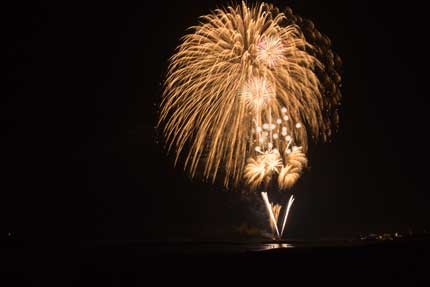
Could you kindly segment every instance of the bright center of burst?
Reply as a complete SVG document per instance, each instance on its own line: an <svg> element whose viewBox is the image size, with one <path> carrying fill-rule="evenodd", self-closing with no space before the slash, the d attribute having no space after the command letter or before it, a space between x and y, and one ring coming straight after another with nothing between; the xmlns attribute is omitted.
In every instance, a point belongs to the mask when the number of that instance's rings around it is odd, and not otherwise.
<svg viewBox="0 0 430 287"><path fill-rule="evenodd" d="M271 68L275 67L282 61L284 57L283 52L284 54L284 47L279 37L271 36L266 36L261 38L257 46L257 61Z"/></svg>
<svg viewBox="0 0 430 287"><path fill-rule="evenodd" d="M253 77L246 82L242 89L240 93L241 98L244 100L247 106L257 111L259 111L266 106L271 104L275 97L275 92L272 86L268 82L268 81L263 78L257 77Z"/></svg>

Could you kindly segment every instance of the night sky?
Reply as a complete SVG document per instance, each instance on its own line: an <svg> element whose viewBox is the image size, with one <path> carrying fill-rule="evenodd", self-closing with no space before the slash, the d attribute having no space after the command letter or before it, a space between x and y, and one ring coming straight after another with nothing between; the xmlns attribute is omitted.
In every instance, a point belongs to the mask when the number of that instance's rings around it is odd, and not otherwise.
<svg viewBox="0 0 430 287"><path fill-rule="evenodd" d="M5 8L7 55L7 92L3 93L1 108L2 130L1 238L8 236L19 239L143 239L147 240L206 239L227 239L235 236L236 229L244 223L260 227L266 219L256 203L233 192L191 180L165 156L155 130L162 82L168 60L188 27L197 23L197 18L220 5L223 1L141 1L136 5L115 4L91 5L47 3L18 4ZM343 102L340 131L330 143L313 146L310 151L310 167L295 188L296 200L289 219L288 234L291 238L310 238L349 237L371 232L386 232L430 229L430 197L427 186L428 174L427 106L428 80L427 16L424 1L406 1L401 5L388 1L324 1L271 1L279 7L291 6L295 13L312 20L319 30L330 37L334 49L343 59Z"/></svg>

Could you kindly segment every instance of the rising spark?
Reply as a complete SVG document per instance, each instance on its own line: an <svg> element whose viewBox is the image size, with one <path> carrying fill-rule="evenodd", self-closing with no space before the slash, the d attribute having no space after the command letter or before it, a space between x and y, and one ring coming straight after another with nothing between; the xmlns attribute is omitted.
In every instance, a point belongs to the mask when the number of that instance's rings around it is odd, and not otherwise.
<svg viewBox="0 0 430 287"><path fill-rule="evenodd" d="M274 216L275 221L278 222L279 217L282 206L278 204L272 203L271 204L271 209ZM275 238L277 226L272 223L274 222L270 221L270 225L272 229L272 234L274 235L273 237ZM279 240L282 236L282 234L280 233L278 238Z"/></svg>
<svg viewBox="0 0 430 287"><path fill-rule="evenodd" d="M268 197L267 192L262 192L261 195L265 204L269 217L271 221L271 225L274 226L276 233L278 239L280 236L279 231L277 225L277 220L276 220L273 212L272 207L269 201Z"/></svg>
<svg viewBox="0 0 430 287"><path fill-rule="evenodd" d="M282 238L284 231L284 230L287 220L290 209L294 201L294 197L292 194L287 205L285 214L280 235L280 238Z"/></svg>

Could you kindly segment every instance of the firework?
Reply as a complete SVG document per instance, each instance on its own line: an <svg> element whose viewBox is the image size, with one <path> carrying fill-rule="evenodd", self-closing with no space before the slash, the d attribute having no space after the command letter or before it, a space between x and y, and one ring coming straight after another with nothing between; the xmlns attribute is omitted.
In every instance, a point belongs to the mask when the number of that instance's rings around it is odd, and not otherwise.
<svg viewBox="0 0 430 287"><path fill-rule="evenodd" d="M280 234L277 225L277 217L275 217L274 211L270 202L269 201L268 197L267 192L262 192L261 195L264 202L269 215L271 227L274 229L278 238L280 237ZM277 213L279 216L279 209Z"/></svg>
<svg viewBox="0 0 430 287"><path fill-rule="evenodd" d="M302 151L302 147L298 147L289 152L287 148L286 153L286 160L287 164L281 170L278 177L278 184L280 188L284 189L288 189L293 186L300 176L303 170L307 164L307 159L305 155Z"/></svg>
<svg viewBox="0 0 430 287"><path fill-rule="evenodd" d="M256 189L264 180L269 181L271 175L279 173L279 171L283 166L281 158L278 150L274 149L264 152L259 151L260 155L258 155L256 159L250 158L246 167L244 175L245 179L252 189Z"/></svg>
<svg viewBox="0 0 430 287"><path fill-rule="evenodd" d="M284 231L288 216L290 209L294 201L294 197L292 194L291 196L286 207L286 211L284 217L284 218L280 235L280 238L282 238Z"/></svg>
<svg viewBox="0 0 430 287"><path fill-rule="evenodd" d="M184 167L193 177L200 173L206 180L214 181L219 177L226 188L237 187L242 180L253 190L260 190L278 237L280 236L266 192L270 182L275 179L280 189L290 189L296 182L307 165L308 136L325 140L330 136L337 123L336 109L340 101L340 77L333 66L341 61L328 48L329 40L315 29L313 23L294 16L288 8L284 14L273 5L264 3L252 7L243 2L239 5L215 10L211 14L201 17L199 24L191 28L192 32L184 37L175 54L171 57L165 81L159 124L163 129L167 150L175 152L175 163L183 160ZM290 206L289 204L283 225L283 229Z"/></svg>
<svg viewBox="0 0 430 287"><path fill-rule="evenodd" d="M272 203L271 202L271 206L272 212L276 221L277 223L279 218L279 217L282 207L280 204ZM276 230L278 229L278 233L279 231L279 229L276 227L278 226L272 223L274 222L270 221L270 225L272 230L272 234L275 234ZM280 238L282 237L282 233L280 233L279 234L278 238Z"/></svg>

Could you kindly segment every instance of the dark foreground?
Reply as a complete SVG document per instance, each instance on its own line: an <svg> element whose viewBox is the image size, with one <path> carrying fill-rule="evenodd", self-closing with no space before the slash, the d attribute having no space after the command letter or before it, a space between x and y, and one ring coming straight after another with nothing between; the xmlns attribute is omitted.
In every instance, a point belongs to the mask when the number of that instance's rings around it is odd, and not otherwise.
<svg viewBox="0 0 430 287"><path fill-rule="evenodd" d="M163 283L186 284L205 286L215 284L229 285L235 282L241 285L246 283L271 284L275 282L282 284L319 284L323 286L334 284L344 286L358 285L365 286L392 286L415 286L430 282L430 238L404 240L365 242L279 242L257 242L249 243L227 242L198 243L184 242L148 242L132 241L110 242L82 242L78 244L37 245L35 244L23 246L18 244L2 248L2 255L7 254L11 264L2 269L18 281L24 279L26 283L44 282L53 281L59 286L146 286L158 286Z"/></svg>

